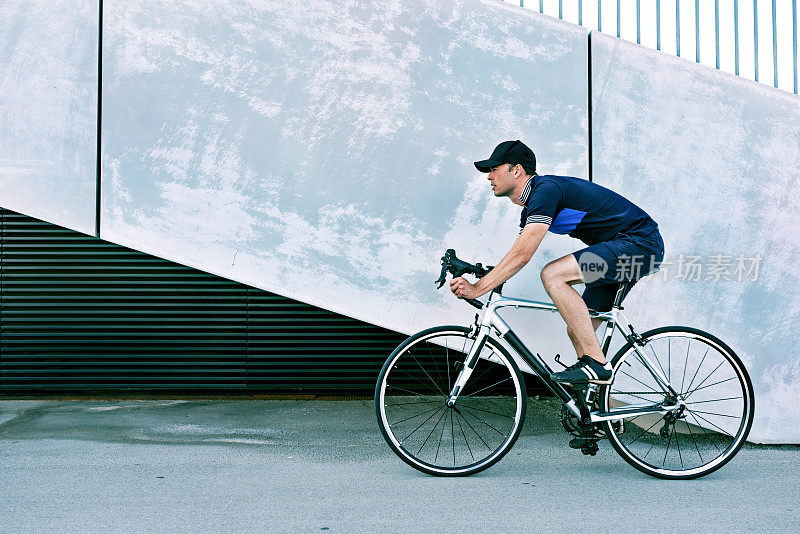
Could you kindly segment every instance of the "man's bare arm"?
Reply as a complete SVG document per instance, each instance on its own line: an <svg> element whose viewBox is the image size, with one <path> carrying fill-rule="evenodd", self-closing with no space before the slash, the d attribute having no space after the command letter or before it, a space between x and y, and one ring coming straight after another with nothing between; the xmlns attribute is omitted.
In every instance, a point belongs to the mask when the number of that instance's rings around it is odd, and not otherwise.
<svg viewBox="0 0 800 534"><path fill-rule="evenodd" d="M523 229L511 249L492 271L482 278L475 284L473 289L471 284L461 277L450 281L451 291L461 298L476 298L492 290L512 277L529 262L547 232L549 225L541 223L529 223Z"/></svg>

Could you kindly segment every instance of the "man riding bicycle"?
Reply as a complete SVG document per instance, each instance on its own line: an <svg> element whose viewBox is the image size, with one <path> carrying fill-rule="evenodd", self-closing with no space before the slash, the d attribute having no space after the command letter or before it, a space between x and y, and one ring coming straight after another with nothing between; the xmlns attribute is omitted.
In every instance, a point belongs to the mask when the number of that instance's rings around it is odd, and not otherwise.
<svg viewBox="0 0 800 534"><path fill-rule="evenodd" d="M657 268L664 255L664 245L656 223L647 213L617 193L586 180L571 177L536 174L536 156L521 140L500 142L487 160L474 162L480 172L487 173L495 197L507 197L515 204L523 206L519 235L511 249L497 265L474 285L461 276L450 281L450 289L458 298L475 299L510 279L528 263L547 232L567 234L584 242L589 246L548 263L541 272L542 284L567 325L567 333L577 353L578 363L551 376L556 381L570 384L611 383L612 371L602 352L595 332L602 321L590 318L589 309L599 312L610 311L617 291L623 282L635 281ZM581 296L574 288L574 284L585 284L586 288Z"/></svg>

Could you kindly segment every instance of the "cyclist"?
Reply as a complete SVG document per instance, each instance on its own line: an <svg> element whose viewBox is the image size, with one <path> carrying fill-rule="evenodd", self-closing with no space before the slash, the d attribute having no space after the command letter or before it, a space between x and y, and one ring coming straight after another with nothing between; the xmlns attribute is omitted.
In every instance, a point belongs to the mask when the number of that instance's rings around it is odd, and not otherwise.
<svg viewBox="0 0 800 534"><path fill-rule="evenodd" d="M578 355L578 362L565 370L551 375L554 380L568 384L610 383L612 375L610 363L606 362L595 333L601 321L590 318L589 309L601 312L610 310L619 285L625 281L635 281L655 269L663 259L664 245L657 225L647 213L617 193L587 180L571 177L536 174L536 156L528 146L518 140L501 142L487 159L473 163L480 172L487 173L495 197L507 197L515 204L522 206L519 235L511 249L497 265L474 285L461 276L450 281L450 289L458 298L475 299L508 280L528 263L547 232L566 234L579 239L589 246L548 263L541 272L542 284L567 325L567 333ZM586 284L581 296L572 285Z"/></svg>

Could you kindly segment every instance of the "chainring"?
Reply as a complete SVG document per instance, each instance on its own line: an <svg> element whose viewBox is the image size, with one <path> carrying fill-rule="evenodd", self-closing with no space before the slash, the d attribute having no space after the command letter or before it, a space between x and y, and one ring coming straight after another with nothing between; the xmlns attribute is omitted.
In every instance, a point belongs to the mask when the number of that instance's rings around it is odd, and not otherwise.
<svg viewBox="0 0 800 534"><path fill-rule="evenodd" d="M560 416L560 421L563 428L572 435L578 437L582 437L580 420L566 405L562 404Z"/></svg>
<svg viewBox="0 0 800 534"><path fill-rule="evenodd" d="M582 432L580 421L579 419L566 405L562 404L560 415L560 422L565 431L574 436L579 437L587 437L586 433ZM617 435L622 434L624 427L622 421L612 421L612 427ZM603 437L606 435L601 424L594 424L594 435L598 437Z"/></svg>

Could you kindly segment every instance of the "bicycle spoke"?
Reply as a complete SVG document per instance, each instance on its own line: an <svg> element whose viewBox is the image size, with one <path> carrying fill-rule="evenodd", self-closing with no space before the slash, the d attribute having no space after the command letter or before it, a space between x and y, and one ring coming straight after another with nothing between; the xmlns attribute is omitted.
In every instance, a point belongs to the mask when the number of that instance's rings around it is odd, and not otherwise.
<svg viewBox="0 0 800 534"><path fill-rule="evenodd" d="M443 401L439 400L433 400L429 401L411 402L406 403L390 404L385 404L385 406L390 407L402 406L413 405L425 404L434 403L440 403Z"/></svg>
<svg viewBox="0 0 800 534"><path fill-rule="evenodd" d="M687 343L687 349L684 367L682 380L681 387L680 391L683 391L683 388L685 381L686 372L688 364L689 349L690 345L691 344Z"/></svg>
<svg viewBox="0 0 800 534"><path fill-rule="evenodd" d="M425 398L429 398L431 396L429 395L425 395L421 394L396 386L389 384L386 385L387 389L390 388L396 389L401 391L406 392L419 397Z"/></svg>
<svg viewBox="0 0 800 534"><path fill-rule="evenodd" d="M482 437L462 414L456 412L467 425L476 435L486 447L487 449L492 450L491 448Z"/></svg>
<svg viewBox="0 0 800 534"><path fill-rule="evenodd" d="M473 407L475 406L468 406L470 409L484 412L489 413L503 417L511 419L513 419L516 417L503 414L489 410ZM471 401L477 399L468 399Z"/></svg>
<svg viewBox="0 0 800 534"><path fill-rule="evenodd" d="M704 435L709 436L710 441L714 447L718 450L716 451L721 452L719 448L715 442L713 438L713 435L707 432L703 426L698 420L696 416L690 411L688 412L694 419L697 427L700 428Z"/></svg>
<svg viewBox="0 0 800 534"><path fill-rule="evenodd" d="M444 398L448 395L445 395L433 379L416 359L409 351L409 356L414 360L423 372L428 377L435 387Z"/></svg>
<svg viewBox="0 0 800 534"><path fill-rule="evenodd" d="M664 457L662 464L662 468L665 468L666 459L668 454L671 442L672 436L672 432L670 432Z"/></svg>
<svg viewBox="0 0 800 534"><path fill-rule="evenodd" d="M455 452L455 435L454 431L453 412L455 410L450 410L451 428L451 433L453 453L453 465L455 466L456 461Z"/></svg>
<svg viewBox="0 0 800 534"><path fill-rule="evenodd" d="M729 433L715 424L711 421L696 413L694 411L688 410L696 420L696 422L698 417L707 423L715 428L720 431L720 435L724 436L731 437ZM701 426L702 429L702 425Z"/></svg>
<svg viewBox="0 0 800 534"><path fill-rule="evenodd" d="M695 373L692 378L687 389L691 389L691 387L708 353L710 349L710 347L709 346L704 354L697 369L696 369Z"/></svg>
<svg viewBox="0 0 800 534"><path fill-rule="evenodd" d="M634 395L655 395L662 396L666 395L662 392L654 391L627 391L615 389L611 391L611 395L617 394Z"/></svg>
<svg viewBox="0 0 800 534"><path fill-rule="evenodd" d="M443 376L440 370L440 366L439 365L438 360L431 349L429 343L426 343L426 348L427 348L436 369L437 378L441 378ZM449 389L448 387L448 391L449 393Z"/></svg>
<svg viewBox="0 0 800 534"><path fill-rule="evenodd" d="M417 414L391 423L392 425L396 425L423 415L430 413L430 412L438 410L442 408L441 406L438 406Z"/></svg>
<svg viewBox="0 0 800 534"><path fill-rule="evenodd" d="M463 438L471 457L472 457L473 461L475 460L474 454L473 454L462 425L461 424L460 420L456 419L456 421L458 424L462 433ZM452 414L451 412L451 416L452 418Z"/></svg>
<svg viewBox="0 0 800 534"><path fill-rule="evenodd" d="M681 465L682 470L684 467L684 463L683 463L681 451L679 443L679 433L677 432L676 425L676 421L673 421L673 433L675 433L676 439L676 445L678 450L679 458Z"/></svg>
<svg viewBox="0 0 800 534"><path fill-rule="evenodd" d="M481 372L481 374L474 378L471 377L469 381L470 385L475 385L480 384L481 379L485 376L492 371L496 369L489 365L486 365L486 369ZM475 367L476 369L478 364L477 363Z"/></svg>
<svg viewBox="0 0 800 534"><path fill-rule="evenodd" d="M446 364L448 383L448 393L452 392L452 387L453 389L451 378L450 369L449 354L449 350L446 344L445 349L446 347Z"/></svg>
<svg viewBox="0 0 800 534"><path fill-rule="evenodd" d="M654 447L656 443L655 440L651 445L650 447L645 454L642 459L645 460Z"/></svg>
<svg viewBox="0 0 800 534"><path fill-rule="evenodd" d="M655 353L654 348L653 350L652 345L650 345L651 351L653 354L665 378L667 375L667 373L665 372L663 367L658 357Z"/></svg>
<svg viewBox="0 0 800 534"><path fill-rule="evenodd" d="M738 377L735 376L730 378L716 382L697 388L693 389L695 390L687 391L684 395L684 400L689 395L695 391L697 391L701 389L703 389L726 382L733 380L736 380Z"/></svg>
<svg viewBox="0 0 800 534"><path fill-rule="evenodd" d="M412 373L404 367L400 367L396 365L391 371L393 373L401 373L411 379L418 383L422 388L426 389L430 389L430 386L426 382L422 381L419 377ZM410 357L416 361L409 351L408 353Z"/></svg>
<svg viewBox="0 0 800 534"><path fill-rule="evenodd" d="M412 435L418 430L433 417L437 414L435 412L430 416L404 438L399 441L404 442ZM446 409L446 405L438 408L437 411L440 409Z"/></svg>
<svg viewBox="0 0 800 534"><path fill-rule="evenodd" d="M487 426L502 436L506 435L502 432L498 430L493 426L487 422L485 420L478 417L467 408L463 406L462 405L462 410L466 410L467 413L473 417L478 421L483 424Z"/></svg>
<svg viewBox="0 0 800 534"><path fill-rule="evenodd" d="M444 413L445 423L442 424L442 429L440 434L440 438L437 447L436 455L435 456L434 461L437 461L444 433L446 422L447 413L453 410L449 410Z"/></svg>
<svg viewBox="0 0 800 534"><path fill-rule="evenodd" d="M644 430L632 441L628 443L629 447L631 445L644 435L644 434L648 432L657 424L662 420L660 419L659 419L648 428Z"/></svg>
<svg viewBox="0 0 800 534"><path fill-rule="evenodd" d="M439 418L435 424L431 431L422 444L417 452L418 456L422 449L430 438L430 437L433 433L437 427L439 423L446 413L447 411L446 409Z"/></svg>
<svg viewBox="0 0 800 534"><path fill-rule="evenodd" d="M467 395L462 395L465 397L470 397L488 389L495 386L507 381L511 380L512 379L509 375L509 377L503 379L489 386L482 388L482 389Z"/></svg>
<svg viewBox="0 0 800 534"><path fill-rule="evenodd" d="M664 394L663 393L656 390L644 383L622 370L620 368L620 372L621 372L632 379L656 393Z"/></svg>
<svg viewBox="0 0 800 534"><path fill-rule="evenodd" d="M722 417L735 418L733 419L739 418L739 416L733 415L720 414L718 413L710 412L699 410L690 410L694 413L701 413L705 414L718 416Z"/></svg>
<svg viewBox="0 0 800 534"><path fill-rule="evenodd" d="M393 371L396 371L412 379L424 388L429 389L430 389L428 385L417 377L408 372L406 369L402 369L398 368L397 369L393 369Z"/></svg>
<svg viewBox="0 0 800 534"><path fill-rule="evenodd" d="M622 392L612 392L612 395L620 396L623 395L631 396L649 402L655 402L650 399L648 399L632 393ZM664 394L659 394L662 395Z"/></svg>
<svg viewBox="0 0 800 534"><path fill-rule="evenodd" d="M726 362L724 360L713 370L712 371L703 381L698 384L698 388L707 380L711 377L710 376L714 374L714 372ZM685 399L689 397L689 395L688 394L685 398ZM696 387L695 391L697 389Z"/></svg>
<svg viewBox="0 0 800 534"><path fill-rule="evenodd" d="M720 399L707 400L699 401L695 401L684 403L688 405L691 404L707 403L712 402L719 402L728 400L743 399L742 395L736 397L732 397Z"/></svg>
<svg viewBox="0 0 800 534"><path fill-rule="evenodd" d="M700 452L699 447L695 439L694 440L694 435L691 429L691 425L687 422L685 422L685 423L696 448L699 457L702 463L703 460L702 455Z"/></svg>

